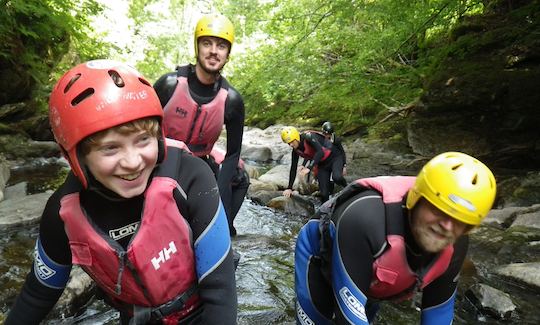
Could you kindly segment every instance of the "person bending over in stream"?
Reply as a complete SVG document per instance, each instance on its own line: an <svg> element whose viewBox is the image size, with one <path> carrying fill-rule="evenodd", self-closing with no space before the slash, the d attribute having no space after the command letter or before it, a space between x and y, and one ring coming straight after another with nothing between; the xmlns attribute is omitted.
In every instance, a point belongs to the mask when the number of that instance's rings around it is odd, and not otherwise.
<svg viewBox="0 0 540 325"><path fill-rule="evenodd" d="M21 291L7 317L6 325L37 324L43 320L56 303L67 283L72 265L78 265L92 277L110 305L120 310L121 324L236 324L237 304L234 266L227 220L220 198L215 178L207 164L184 149L185 145L178 141L165 139L162 129L163 111L156 93L148 81L134 69L124 64L107 60L97 60L78 65L63 75L52 91L49 104L50 122L55 138L72 169L62 186L49 198L43 213L35 249L35 260Z"/></svg>
<svg viewBox="0 0 540 325"><path fill-rule="evenodd" d="M301 176L307 175L311 172L316 175L321 195L321 202L327 201L331 193L331 175L335 183L345 187L347 183L341 172L343 166L338 162L342 161L341 154L334 149L332 143L321 133L317 131L305 131L301 133L294 127L286 127L282 129L281 136L282 141L290 146L292 150L291 164L289 178L288 188L282 192L285 197L290 197L293 192L293 186L296 176L298 165L299 157L304 158L302 165L299 172Z"/></svg>
<svg viewBox="0 0 540 325"><path fill-rule="evenodd" d="M471 156L456 152L447 152L434 157L422 169L416 178L403 176L364 178L351 183L335 197L321 206L315 216L304 225L298 235L295 251L295 270L296 316L298 324L369 324L374 321L379 302L383 300L397 301L418 297L421 310L421 324L426 325L452 324L457 281L468 247L468 232L480 224L493 205L496 194L496 181L489 168Z"/></svg>

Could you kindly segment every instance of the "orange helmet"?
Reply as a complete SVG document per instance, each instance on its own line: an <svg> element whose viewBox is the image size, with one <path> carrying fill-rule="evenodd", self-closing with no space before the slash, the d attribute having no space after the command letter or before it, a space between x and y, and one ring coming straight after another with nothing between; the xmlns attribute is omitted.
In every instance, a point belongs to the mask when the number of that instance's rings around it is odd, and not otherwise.
<svg viewBox="0 0 540 325"><path fill-rule="evenodd" d="M138 119L149 117L157 117L161 123L164 114L159 100L152 86L141 74L131 67L125 64L109 60L94 60L76 66L64 74L56 84L51 93L49 103L49 117L51 128L57 142L60 146L74 173L80 180L85 188L89 185L78 157L77 146L83 139L97 132ZM160 151L158 162L164 158L165 152L163 130L159 145Z"/></svg>

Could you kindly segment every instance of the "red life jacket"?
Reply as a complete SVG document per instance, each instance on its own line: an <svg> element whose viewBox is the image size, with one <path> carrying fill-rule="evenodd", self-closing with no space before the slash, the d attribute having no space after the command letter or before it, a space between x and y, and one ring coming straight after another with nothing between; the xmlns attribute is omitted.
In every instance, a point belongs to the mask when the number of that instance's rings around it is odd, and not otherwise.
<svg viewBox="0 0 540 325"><path fill-rule="evenodd" d="M387 234L387 241L388 247L383 254L377 257L373 264L373 272L372 279L368 294L369 296L380 299L389 299L396 298L399 300L410 298L414 293L414 289L422 289L446 271L450 262L453 252L453 246L446 247L432 263L426 269L422 270L418 273L413 272L409 267L406 256L406 249L403 234L403 232L396 234ZM397 177L379 177L362 179L355 181L361 186L373 189L381 193L385 205L397 204L401 206L402 201L410 188L414 185L415 177L407 177L399 176ZM387 220L403 218L401 208L397 209L392 209L386 208L386 212L395 213L396 215L385 216Z"/></svg>
<svg viewBox="0 0 540 325"><path fill-rule="evenodd" d="M295 152L301 157L312 161L316 153L316 150L305 140L303 140L303 142L304 150L302 151L298 149L295 149ZM321 162L325 160L329 157L331 153L331 149L326 146L324 142L320 143L323 151L323 156L320 161L322 161ZM305 131L304 134L307 133L314 133L320 135L324 140L324 136L322 133L315 131Z"/></svg>
<svg viewBox="0 0 540 325"><path fill-rule="evenodd" d="M163 122L166 136L178 140L185 142L196 156L204 156L210 153L222 130L224 122L224 116L225 104L229 91L225 88L221 88L214 99L210 102L206 104L200 105L191 97L186 76L177 76L178 82L174 92L170 99L164 108L164 117Z"/></svg>
<svg viewBox="0 0 540 325"><path fill-rule="evenodd" d="M219 148L214 146L212 150L209 155L214 158L214 161L218 164L220 165L223 161L225 157L226 154L225 151ZM241 159L239 159L237 168L244 169L244 166L245 162Z"/></svg>
<svg viewBox="0 0 540 325"><path fill-rule="evenodd" d="M64 222L72 253L72 263L81 266L113 301L120 301L125 304L147 307L156 307L168 302L191 289L197 282L195 270L193 246L189 224L179 211L179 208L173 196L173 190L179 185L173 175L165 175L175 171L177 166L170 166L179 160L177 155L169 150L167 159L158 167L152 180L145 193L144 209L139 227L126 250L105 234L97 232L81 208L79 192L71 193L61 199L60 216ZM186 315L199 304L199 297L194 295L185 304L183 309L177 314Z"/></svg>

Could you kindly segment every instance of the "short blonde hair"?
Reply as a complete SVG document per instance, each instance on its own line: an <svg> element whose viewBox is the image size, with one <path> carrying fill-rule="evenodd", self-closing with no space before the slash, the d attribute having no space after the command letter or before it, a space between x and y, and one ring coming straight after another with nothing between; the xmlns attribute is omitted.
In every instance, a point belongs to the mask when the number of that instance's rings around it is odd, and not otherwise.
<svg viewBox="0 0 540 325"><path fill-rule="evenodd" d="M79 154L83 157L87 155L95 145L97 145L101 139L111 131L113 130L123 135L127 135L136 132L140 131L144 131L148 132L152 136L158 138L161 132L159 121L155 118L149 117L128 122L93 134L85 138L80 144L79 150Z"/></svg>

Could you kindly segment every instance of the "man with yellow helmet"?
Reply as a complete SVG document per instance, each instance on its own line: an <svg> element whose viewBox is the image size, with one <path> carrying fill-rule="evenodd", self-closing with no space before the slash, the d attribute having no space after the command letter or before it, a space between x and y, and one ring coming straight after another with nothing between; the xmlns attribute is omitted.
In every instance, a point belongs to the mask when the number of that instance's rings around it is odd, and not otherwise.
<svg viewBox="0 0 540 325"><path fill-rule="evenodd" d="M295 253L295 289L297 297L296 312L299 324L370 324L374 319L381 300L404 300L420 294L421 325L452 324L457 279L468 249L468 232L480 224L493 205L496 194L496 181L490 169L480 161L466 154L457 152L447 152L434 157L422 169L417 177L397 176L360 179L352 183L336 196L322 205L316 214L299 232Z"/></svg>
<svg viewBox="0 0 540 325"><path fill-rule="evenodd" d="M196 63L177 67L176 71L165 74L157 80L154 86L164 110L164 124L166 136L186 143L192 152L207 162L217 177L220 194L228 218L230 234L235 236L236 232L233 223L238 205L244 201L233 200L233 180L238 178L238 167L242 142L245 113L243 99L239 92L230 85L220 72L228 61L234 38L234 28L231 22L227 17L217 14L210 14L202 17L197 23L194 33L194 40ZM225 124L227 136L226 156L220 165L215 162L210 153L222 130Z"/></svg>
<svg viewBox="0 0 540 325"><path fill-rule="evenodd" d="M348 184L342 173L343 167L341 153L339 153L330 141L326 139L323 133L311 130L300 133L295 127L284 127L281 133L281 140L292 148L292 154L288 188L282 193L286 197L290 197L293 192L293 185L296 177L299 157L304 158L301 168L299 172L302 177L313 171L316 176L319 186L322 202L328 200L332 190L331 177L333 177L334 182L344 187Z"/></svg>

